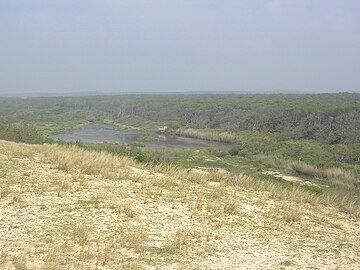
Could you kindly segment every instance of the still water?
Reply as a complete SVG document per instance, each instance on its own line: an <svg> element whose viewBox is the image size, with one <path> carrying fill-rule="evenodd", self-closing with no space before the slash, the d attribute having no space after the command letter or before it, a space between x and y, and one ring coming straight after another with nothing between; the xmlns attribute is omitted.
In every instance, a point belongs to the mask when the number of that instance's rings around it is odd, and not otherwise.
<svg viewBox="0 0 360 270"><path fill-rule="evenodd" d="M180 136L176 136L156 135L155 139L151 141L145 141L145 142L141 139L142 131L119 130L115 130L107 127L90 127L59 134L55 134L49 135L49 138L54 139L58 139L69 142L76 142L76 141L92 143L96 143L113 142L121 144L127 144L136 142L144 144L150 148L173 148L204 147L219 146L223 144L192 138Z"/></svg>

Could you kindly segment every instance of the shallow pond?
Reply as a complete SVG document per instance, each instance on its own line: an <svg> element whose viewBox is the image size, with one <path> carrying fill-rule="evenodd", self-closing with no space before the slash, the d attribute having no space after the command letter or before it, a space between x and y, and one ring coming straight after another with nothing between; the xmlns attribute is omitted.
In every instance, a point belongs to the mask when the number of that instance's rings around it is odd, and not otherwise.
<svg viewBox="0 0 360 270"><path fill-rule="evenodd" d="M225 144L218 143L205 140L186 137L180 136L176 136L156 135L155 139L151 141L143 141L141 137L142 133L141 131L122 130L116 130L109 127L89 127L64 133L56 134L49 135L48 137L52 139L58 139L69 142L76 142L76 141L92 143L96 143L113 142L121 144L127 144L136 142L144 144L150 148L184 148L195 147L199 148L204 147L225 146Z"/></svg>

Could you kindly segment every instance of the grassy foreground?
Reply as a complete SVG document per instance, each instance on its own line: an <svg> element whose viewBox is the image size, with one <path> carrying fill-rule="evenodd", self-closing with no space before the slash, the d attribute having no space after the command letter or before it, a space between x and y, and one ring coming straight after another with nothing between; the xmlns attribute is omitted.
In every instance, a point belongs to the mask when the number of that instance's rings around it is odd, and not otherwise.
<svg viewBox="0 0 360 270"><path fill-rule="evenodd" d="M352 211L345 212L331 205L331 201L308 191L297 185L283 187L275 183L257 181L245 175L230 176L224 171L207 172L195 169L189 171L169 165L148 167L141 165L126 157L114 156L110 154L86 151L74 146L64 147L57 145L29 145L0 141L0 267L7 269L360 269L360 224L355 205Z"/></svg>

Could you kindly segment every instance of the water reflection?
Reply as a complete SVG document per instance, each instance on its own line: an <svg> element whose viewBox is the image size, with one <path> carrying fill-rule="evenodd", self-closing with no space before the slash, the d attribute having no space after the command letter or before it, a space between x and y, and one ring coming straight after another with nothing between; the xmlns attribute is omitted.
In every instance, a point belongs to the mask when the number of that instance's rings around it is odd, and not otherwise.
<svg viewBox="0 0 360 270"><path fill-rule="evenodd" d="M121 130L115 130L110 128L98 127L91 128L85 128L65 133L48 135L50 139L58 139L69 142L74 142L78 141L83 142L96 143L113 142L121 144L127 144L136 142L145 144L148 148L177 148L200 147L208 147L213 146L217 143L210 142L205 140L185 137L179 136L169 136L161 134L157 134L154 140L144 142L141 138L142 133L141 131Z"/></svg>

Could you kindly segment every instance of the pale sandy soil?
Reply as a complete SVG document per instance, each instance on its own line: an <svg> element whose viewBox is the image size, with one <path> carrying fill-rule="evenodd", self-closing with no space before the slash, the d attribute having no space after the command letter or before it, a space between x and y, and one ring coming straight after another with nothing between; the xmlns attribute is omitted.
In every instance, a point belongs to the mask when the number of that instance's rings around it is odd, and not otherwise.
<svg viewBox="0 0 360 270"><path fill-rule="evenodd" d="M269 171L263 171L262 174L267 175L273 176L273 177L281 179L285 181L297 183L301 185L313 186L321 188L322 187L329 187L325 185L321 185L308 181L296 176L285 175L281 173L282 172L267 170Z"/></svg>
<svg viewBox="0 0 360 270"><path fill-rule="evenodd" d="M360 269L360 222L353 217L334 208L321 205L299 204L277 199L268 192L256 192L240 187L231 187L221 183L195 183L175 175L171 176L132 165L116 169L116 177L107 178L100 175L87 175L75 169L69 171L59 170L53 160L46 155L47 146L31 146L0 141L0 269L348 269Z"/></svg>

